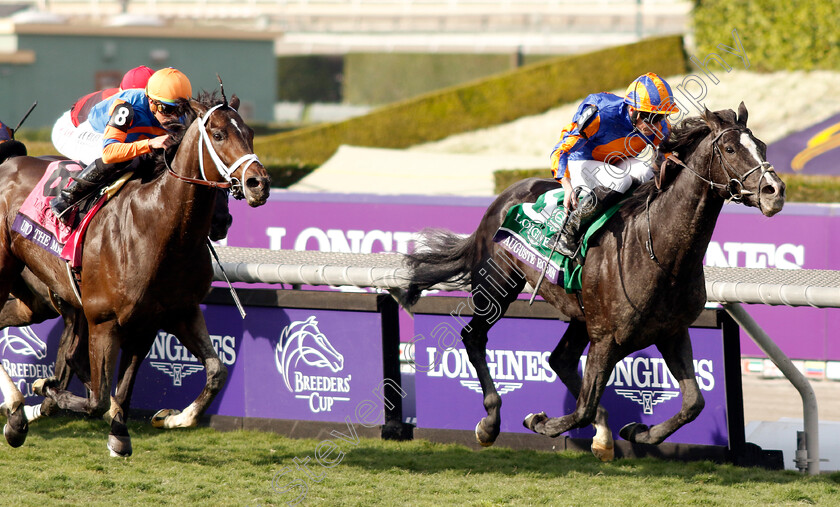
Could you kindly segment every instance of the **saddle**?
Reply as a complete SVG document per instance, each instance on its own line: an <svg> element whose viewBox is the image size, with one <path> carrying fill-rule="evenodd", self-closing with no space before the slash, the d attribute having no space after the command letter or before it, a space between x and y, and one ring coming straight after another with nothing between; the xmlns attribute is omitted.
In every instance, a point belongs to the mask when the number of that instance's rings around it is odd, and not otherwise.
<svg viewBox="0 0 840 507"><path fill-rule="evenodd" d="M581 289L580 277L590 238L605 225L609 219L620 207L623 201L615 204L606 210L591 223L582 234L578 259L566 257L553 249L556 239L564 222L566 211L563 206L564 190L560 188L547 192L539 197L534 203L521 203L511 207L493 239L518 259L539 272L545 271L545 278L552 283L561 285L560 272L563 274L562 284L568 294Z"/></svg>
<svg viewBox="0 0 840 507"><path fill-rule="evenodd" d="M12 229L52 254L69 262L71 268L78 268L81 264L83 238L88 225L107 200L111 198L133 174L129 172L123 175L116 181L101 188L75 204L77 208L74 219L70 225L65 225L55 216L50 207L50 201L59 194L60 190L68 185L72 176L85 168L75 161L62 160L51 162L41 179L26 198L15 218Z"/></svg>

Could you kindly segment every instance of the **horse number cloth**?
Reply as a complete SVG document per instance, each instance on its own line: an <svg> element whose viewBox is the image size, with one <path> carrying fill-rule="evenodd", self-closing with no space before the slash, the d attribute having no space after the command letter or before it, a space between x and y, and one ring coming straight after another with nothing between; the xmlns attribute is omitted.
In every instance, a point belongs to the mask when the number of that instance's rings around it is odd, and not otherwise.
<svg viewBox="0 0 840 507"><path fill-rule="evenodd" d="M14 230L52 254L70 262L72 268L81 265L83 237L88 225L95 214L116 191L133 173L127 173L105 191L104 195L95 194L91 198L84 200L76 212L80 214L79 220L74 221L75 227L66 225L56 218L49 205L50 201L59 194L60 190L68 185L71 177L84 168L74 161L57 161L50 164L41 179L21 206L13 224Z"/></svg>
<svg viewBox="0 0 840 507"><path fill-rule="evenodd" d="M556 251L548 258L556 240L556 235L563 224L566 212L562 204L564 196L564 189L554 189L542 195L533 203L523 203L513 206L509 211L493 239L520 260L541 273L548 262L545 278L552 283L559 284L559 273L563 271L563 286L568 294L581 289L581 277L582 266ZM583 236L580 255L585 258L589 240L609 219L622 206L621 201L607 210L590 225Z"/></svg>

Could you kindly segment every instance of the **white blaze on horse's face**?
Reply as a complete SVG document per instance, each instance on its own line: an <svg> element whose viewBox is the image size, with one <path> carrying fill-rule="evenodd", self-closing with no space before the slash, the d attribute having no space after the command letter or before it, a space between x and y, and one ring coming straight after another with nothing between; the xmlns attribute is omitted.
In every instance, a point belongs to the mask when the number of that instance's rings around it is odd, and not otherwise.
<svg viewBox="0 0 840 507"><path fill-rule="evenodd" d="M757 189L758 198L756 203L763 214L769 217L781 211L785 201L785 184L776 174L771 164L770 166L761 154L759 148L750 132L742 132L740 138L740 143L748 152L752 157L757 167L767 163L767 169L762 171L758 182Z"/></svg>

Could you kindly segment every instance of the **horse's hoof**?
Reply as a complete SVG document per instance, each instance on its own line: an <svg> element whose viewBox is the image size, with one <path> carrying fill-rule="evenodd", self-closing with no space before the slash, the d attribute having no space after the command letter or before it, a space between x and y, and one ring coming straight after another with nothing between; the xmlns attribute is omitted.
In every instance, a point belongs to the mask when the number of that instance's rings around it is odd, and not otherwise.
<svg viewBox="0 0 840 507"><path fill-rule="evenodd" d="M49 379L45 378L41 378L34 381L32 385L33 391L36 394L40 396L47 396L46 391L47 384Z"/></svg>
<svg viewBox="0 0 840 507"><path fill-rule="evenodd" d="M650 428L646 425L641 423L629 423L621 428L619 432L619 436L624 439L631 442L637 442L637 436L641 433L647 432Z"/></svg>
<svg viewBox="0 0 840 507"><path fill-rule="evenodd" d="M7 424L4 425L3 432L6 439L9 445L14 448L20 447L25 442L28 432L28 423L21 405L17 411L9 414Z"/></svg>
<svg viewBox="0 0 840 507"><path fill-rule="evenodd" d="M530 413L526 416L523 422L524 427L534 432L538 432L535 428L537 423L546 421L548 418L545 412L541 412L536 414Z"/></svg>
<svg viewBox="0 0 840 507"><path fill-rule="evenodd" d="M614 460L614 446L612 445L608 446L608 447L601 443L593 442L591 449L594 456L603 462L608 462Z"/></svg>
<svg viewBox="0 0 840 507"><path fill-rule="evenodd" d="M130 436L118 436L111 434L108 438L107 448L109 449L111 457L128 457L132 455L132 448Z"/></svg>
<svg viewBox="0 0 840 507"><path fill-rule="evenodd" d="M477 442L483 447L489 447L493 445L496 439L490 435L487 431L485 431L482 425L483 419L477 423L475 429L475 433Z"/></svg>
<svg viewBox="0 0 840 507"><path fill-rule="evenodd" d="M156 428L162 429L167 427L165 423L166 419L171 416L175 416L181 413L179 410L173 409L161 409L156 413L152 416L151 421L152 426Z"/></svg>

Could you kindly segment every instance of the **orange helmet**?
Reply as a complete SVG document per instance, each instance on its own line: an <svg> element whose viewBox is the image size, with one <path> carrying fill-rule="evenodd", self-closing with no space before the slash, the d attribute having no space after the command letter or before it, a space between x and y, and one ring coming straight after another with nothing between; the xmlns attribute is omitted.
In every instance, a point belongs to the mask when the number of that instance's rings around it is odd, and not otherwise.
<svg viewBox="0 0 840 507"><path fill-rule="evenodd" d="M145 88L150 77L154 74L154 70L146 66L139 66L128 71L123 77L119 87L122 90L138 88Z"/></svg>
<svg viewBox="0 0 840 507"><path fill-rule="evenodd" d="M192 95L192 89L189 79L180 71L171 67L159 70L150 77L145 88L146 95L152 99L162 103L174 106L181 100L189 99Z"/></svg>
<svg viewBox="0 0 840 507"><path fill-rule="evenodd" d="M678 113L679 109L676 104L669 84L655 73L649 72L639 77L630 84L625 95L624 102L640 111L649 112L659 114L667 114Z"/></svg>

